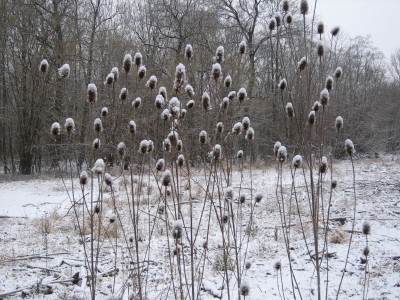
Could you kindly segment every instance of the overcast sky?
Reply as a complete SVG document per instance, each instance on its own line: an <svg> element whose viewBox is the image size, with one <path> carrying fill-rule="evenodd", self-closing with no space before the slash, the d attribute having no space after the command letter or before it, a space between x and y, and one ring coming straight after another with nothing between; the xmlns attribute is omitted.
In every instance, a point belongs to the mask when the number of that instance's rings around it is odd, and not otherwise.
<svg viewBox="0 0 400 300"><path fill-rule="evenodd" d="M318 0L317 3L316 15L325 23L325 27L329 32L332 27L337 25L352 38L358 35L366 36L370 34L373 45L379 48L388 59L396 48L400 48L400 0ZM313 12L315 0L309 0L311 14Z"/></svg>

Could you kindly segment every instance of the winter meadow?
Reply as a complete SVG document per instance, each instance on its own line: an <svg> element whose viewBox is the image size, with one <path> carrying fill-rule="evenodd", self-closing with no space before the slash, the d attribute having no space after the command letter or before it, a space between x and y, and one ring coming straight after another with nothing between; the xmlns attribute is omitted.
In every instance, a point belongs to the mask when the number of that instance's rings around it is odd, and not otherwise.
<svg viewBox="0 0 400 300"><path fill-rule="evenodd" d="M400 299L400 175L399 138L400 48L388 62L367 37L348 38L338 26L327 28L306 0L198 0L113 1L109 0L1 1L0 161L0 299L189 299Z"/></svg>

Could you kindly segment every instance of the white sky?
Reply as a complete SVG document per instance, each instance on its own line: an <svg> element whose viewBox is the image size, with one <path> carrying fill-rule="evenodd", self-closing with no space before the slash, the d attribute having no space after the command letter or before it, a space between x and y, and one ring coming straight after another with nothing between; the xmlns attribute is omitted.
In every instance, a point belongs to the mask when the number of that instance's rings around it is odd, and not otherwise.
<svg viewBox="0 0 400 300"><path fill-rule="evenodd" d="M318 0L317 3L316 15L323 21L327 32L334 26L340 26L341 30L351 37L359 35L364 36L370 35L373 44L381 50L388 59L396 48L400 48L400 0ZM315 0L309 0L311 14L313 12Z"/></svg>

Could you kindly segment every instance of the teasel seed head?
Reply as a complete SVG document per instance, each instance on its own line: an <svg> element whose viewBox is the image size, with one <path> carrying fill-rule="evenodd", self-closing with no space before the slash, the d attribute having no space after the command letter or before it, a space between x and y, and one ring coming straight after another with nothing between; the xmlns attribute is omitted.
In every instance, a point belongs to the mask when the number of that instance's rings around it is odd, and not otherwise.
<svg viewBox="0 0 400 300"><path fill-rule="evenodd" d="M238 150L237 154L237 158L240 159L242 159L244 154L243 151L244 150Z"/></svg>
<svg viewBox="0 0 400 300"><path fill-rule="evenodd" d="M193 48L191 44L187 44L185 48L185 55L188 60L190 60L192 58L193 54Z"/></svg>
<svg viewBox="0 0 400 300"><path fill-rule="evenodd" d="M320 94L320 99L319 103L320 102L322 106L326 106L328 104L329 98L330 98L328 88L327 90L326 88L322 90Z"/></svg>
<svg viewBox="0 0 400 300"><path fill-rule="evenodd" d="M97 150L98 149L101 147L101 143L99 138L95 138L92 145L93 149Z"/></svg>
<svg viewBox="0 0 400 300"><path fill-rule="evenodd" d="M222 110L227 110L227 109L229 105L229 98L225 97L224 97L220 105L220 106Z"/></svg>
<svg viewBox="0 0 400 300"><path fill-rule="evenodd" d="M291 102L287 103L287 104L285 108L286 112L286 115L290 118L292 118L294 115L294 110L293 106Z"/></svg>
<svg viewBox="0 0 400 300"><path fill-rule="evenodd" d="M180 102L177 97L172 97L168 104L169 105L169 109L171 113L175 116L179 113L180 107L181 106Z"/></svg>
<svg viewBox="0 0 400 300"><path fill-rule="evenodd" d="M74 132L75 130L75 123L73 119L71 118L67 118L65 122L64 127L67 133L70 134Z"/></svg>
<svg viewBox="0 0 400 300"><path fill-rule="evenodd" d="M287 12L286 16L285 14L285 21L289 26L293 21L293 17L291 13L290 12Z"/></svg>
<svg viewBox="0 0 400 300"><path fill-rule="evenodd" d="M49 64L47 60L45 59L43 59L40 63L39 67L39 71L43 73L46 73L48 70Z"/></svg>
<svg viewBox="0 0 400 300"><path fill-rule="evenodd" d="M329 91L333 89L333 80L332 76L328 76L326 79L325 84L326 89Z"/></svg>
<svg viewBox="0 0 400 300"><path fill-rule="evenodd" d="M251 268L252 263L250 261L246 261L245 266L245 267L247 270Z"/></svg>
<svg viewBox="0 0 400 300"><path fill-rule="evenodd" d="M168 138L166 138L163 143L164 150L167 152L170 152L171 150L171 144Z"/></svg>
<svg viewBox="0 0 400 300"><path fill-rule="evenodd" d="M128 128L131 135L134 136L136 133L136 123L132 120L130 120L129 123Z"/></svg>
<svg viewBox="0 0 400 300"><path fill-rule="evenodd" d="M106 77L106 79L104 83L104 85L112 85L114 82L114 75L113 73L109 73Z"/></svg>
<svg viewBox="0 0 400 300"><path fill-rule="evenodd" d="M70 74L70 68L69 64L65 64L61 66L62 67L58 69L58 73L60 78L65 79L63 78L68 78Z"/></svg>
<svg viewBox="0 0 400 300"><path fill-rule="evenodd" d="M86 171L82 171L80 174L79 180L80 178L80 184L82 185L86 185L88 181L88 175Z"/></svg>
<svg viewBox="0 0 400 300"><path fill-rule="evenodd" d="M156 170L158 171L162 171L164 168L165 164L165 160L161 158L161 159L158 160L156 164Z"/></svg>
<svg viewBox="0 0 400 300"><path fill-rule="evenodd" d="M192 98L194 95L195 94L194 91L193 87L189 84L188 83L185 87L185 91L188 96L188 97Z"/></svg>
<svg viewBox="0 0 400 300"><path fill-rule="evenodd" d="M152 74L146 84L147 88L148 87L152 90L156 87L157 83L157 77L153 75Z"/></svg>
<svg viewBox="0 0 400 300"><path fill-rule="evenodd" d="M239 135L241 133L242 129L242 123L240 122L236 122L238 123L235 123L232 129L232 133L236 135Z"/></svg>
<svg viewBox="0 0 400 300"><path fill-rule="evenodd" d="M195 103L194 100L190 100L186 103L188 104L186 105L188 109L192 109L193 108Z"/></svg>
<svg viewBox="0 0 400 300"><path fill-rule="evenodd" d="M302 164L302 157L301 155L298 155L294 156L294 157L292 161L292 165L294 169L295 168L296 169L301 168Z"/></svg>
<svg viewBox="0 0 400 300"><path fill-rule="evenodd" d="M159 95L161 95L164 99L164 101L168 101L167 96L167 91L165 87L163 86L162 85L159 89Z"/></svg>
<svg viewBox="0 0 400 300"><path fill-rule="evenodd" d="M207 132L204 130L202 130L199 135L199 141L202 145L203 144L207 143Z"/></svg>
<svg viewBox="0 0 400 300"><path fill-rule="evenodd" d="M139 145L139 147L138 152L142 154L144 154L148 152L148 141L146 140L142 140Z"/></svg>
<svg viewBox="0 0 400 300"><path fill-rule="evenodd" d="M157 213L161 215L164 214L165 210L165 205L162 203L160 203L157 208Z"/></svg>
<svg viewBox="0 0 400 300"><path fill-rule="evenodd" d="M137 107L138 109L141 104L141 99L142 98L139 97L135 98L132 102L132 107L136 109Z"/></svg>
<svg viewBox="0 0 400 300"><path fill-rule="evenodd" d="M171 130L167 137L169 140L172 146L172 147L176 147L177 145L178 139L179 141L179 136L177 132L174 129L172 132Z"/></svg>
<svg viewBox="0 0 400 300"><path fill-rule="evenodd" d="M282 25L282 15L278 12L274 14L274 17L276 21L276 26L279 27Z"/></svg>
<svg viewBox="0 0 400 300"><path fill-rule="evenodd" d="M182 140L178 140L177 145L177 151L181 152L182 150L183 152L183 144Z"/></svg>
<svg viewBox="0 0 400 300"><path fill-rule="evenodd" d="M320 165L319 168L320 173L325 174L327 170L328 166L328 162L326 157L324 155L321 159Z"/></svg>
<svg viewBox="0 0 400 300"><path fill-rule="evenodd" d="M174 89L176 92L180 90L184 83L186 79L186 71L185 66L181 63L179 63L176 67L174 83L173 84Z"/></svg>
<svg viewBox="0 0 400 300"><path fill-rule="evenodd" d="M87 101L92 104L96 102L97 102L97 88L95 84L91 83L89 83L87 89Z"/></svg>
<svg viewBox="0 0 400 300"><path fill-rule="evenodd" d="M254 198L255 202L257 203L261 202L262 198L263 198L263 194L261 193L257 193Z"/></svg>
<svg viewBox="0 0 400 300"><path fill-rule="evenodd" d="M315 101L313 105L312 110L315 110L313 111L318 112L320 106L320 102L319 101Z"/></svg>
<svg viewBox="0 0 400 300"><path fill-rule="evenodd" d="M309 113L308 118L308 123L310 126L314 125L316 119L315 110L313 110Z"/></svg>
<svg viewBox="0 0 400 300"><path fill-rule="evenodd" d="M123 68L126 73L129 73L131 69L132 65L132 56L130 54L126 54L124 57L123 62Z"/></svg>
<svg viewBox="0 0 400 300"><path fill-rule="evenodd" d="M239 197L239 203L242 204L246 201L246 195L245 194L241 194Z"/></svg>
<svg viewBox="0 0 400 300"><path fill-rule="evenodd" d="M224 48L223 46L219 46L216 51L216 56L215 54L216 60L216 62L219 63L223 63L224 61Z"/></svg>
<svg viewBox="0 0 400 300"><path fill-rule="evenodd" d="M247 130L250 126L250 119L248 117L244 117L242 121L242 126L243 130Z"/></svg>
<svg viewBox="0 0 400 300"><path fill-rule="evenodd" d="M224 213L222 217L222 223L226 224L227 222L228 224L229 219L229 215L226 213Z"/></svg>
<svg viewBox="0 0 400 300"><path fill-rule="evenodd" d="M176 220L173 224L173 232L172 234L174 239L178 239L182 238L183 230L183 224L182 220Z"/></svg>
<svg viewBox="0 0 400 300"><path fill-rule="evenodd" d="M103 174L105 168L105 164L103 159L97 159L92 170L95 174L99 175Z"/></svg>
<svg viewBox="0 0 400 300"><path fill-rule="evenodd" d="M287 151L285 146L280 146L278 150L277 159L279 163L284 163L286 161L287 157Z"/></svg>
<svg viewBox="0 0 400 300"><path fill-rule="evenodd" d="M347 153L351 156L355 154L355 150L353 142L349 139L346 139L345 144L345 149Z"/></svg>
<svg viewBox="0 0 400 300"><path fill-rule="evenodd" d="M243 40L239 43L239 52L242 56L246 51L246 46L247 48L246 42L247 41Z"/></svg>
<svg viewBox="0 0 400 300"><path fill-rule="evenodd" d="M369 222L365 221L363 222L362 231L364 235L369 235L371 232L371 226Z"/></svg>
<svg viewBox="0 0 400 300"><path fill-rule="evenodd" d="M147 140L147 152L149 153L153 151L154 149L154 142L151 140Z"/></svg>
<svg viewBox="0 0 400 300"><path fill-rule="evenodd" d="M222 157L222 148L220 144L216 144L215 146L214 144L213 153L213 158L216 160L220 160Z"/></svg>
<svg viewBox="0 0 400 300"><path fill-rule="evenodd" d="M126 146L124 142L120 142L117 147L118 151L118 154L121 156L119 157L123 157L125 154L125 152Z"/></svg>
<svg viewBox="0 0 400 300"><path fill-rule="evenodd" d="M276 26L276 22L275 18L271 18L268 23L268 27L270 31L271 31L275 30Z"/></svg>
<svg viewBox="0 0 400 300"><path fill-rule="evenodd" d="M55 136L60 135L61 131L61 127L59 123L58 122L54 122L51 127L51 134Z"/></svg>
<svg viewBox="0 0 400 300"><path fill-rule="evenodd" d="M317 54L320 58L321 57L324 55L324 47L322 42L318 41L317 46Z"/></svg>
<svg viewBox="0 0 400 300"><path fill-rule="evenodd" d="M338 79L341 77L343 72L341 67L337 67L334 73L335 78Z"/></svg>
<svg viewBox="0 0 400 300"><path fill-rule="evenodd" d="M331 184L331 188L334 189L337 187L337 180L332 180Z"/></svg>
<svg viewBox="0 0 400 300"><path fill-rule="evenodd" d="M324 33L324 24L321 20L319 23L318 21L317 28L317 33L321 35Z"/></svg>
<svg viewBox="0 0 400 300"><path fill-rule="evenodd" d="M227 75L224 80L224 85L227 89L228 88L230 87L232 83L232 79L230 75Z"/></svg>
<svg viewBox="0 0 400 300"><path fill-rule="evenodd" d="M275 270L279 271L281 268L281 263L282 262L279 261L275 262L274 266Z"/></svg>
<svg viewBox="0 0 400 300"><path fill-rule="evenodd" d="M340 27L338 26L336 26L332 28L331 31L332 36L337 36L340 30Z"/></svg>
<svg viewBox="0 0 400 300"><path fill-rule="evenodd" d="M138 75L139 79L143 79L145 76L147 71L145 66L143 65L139 67L138 71Z"/></svg>
<svg viewBox="0 0 400 300"><path fill-rule="evenodd" d="M335 124L336 129L337 127L337 131L340 131L338 130L342 129L343 125L343 118L340 116L339 115L336 119Z"/></svg>
<svg viewBox="0 0 400 300"><path fill-rule="evenodd" d="M204 92L202 96L202 105L205 111L209 110L210 108L210 97L208 93L206 92Z"/></svg>
<svg viewBox="0 0 400 300"><path fill-rule="evenodd" d="M134 64L138 67L140 67L142 64L142 54L140 52L136 52L138 53L135 53L134 58Z"/></svg>
<svg viewBox="0 0 400 300"><path fill-rule="evenodd" d="M94 121L94 129L96 133L99 133L103 131L103 129L102 122L100 118L96 118Z"/></svg>
<svg viewBox="0 0 400 300"><path fill-rule="evenodd" d="M289 10L289 2L288 0L284 0L282 3L282 7L283 11L288 12Z"/></svg>
<svg viewBox="0 0 400 300"><path fill-rule="evenodd" d="M181 246L179 245L175 247L173 247L172 252L174 256L179 256L181 252Z"/></svg>
<svg viewBox="0 0 400 300"><path fill-rule="evenodd" d="M228 98L231 102L236 96L236 92L235 91L231 91L230 93L229 91Z"/></svg>
<svg viewBox="0 0 400 300"><path fill-rule="evenodd" d="M253 140L254 138L254 129L251 127L250 126L246 132L245 137L245 139L249 140Z"/></svg>
<svg viewBox="0 0 400 300"><path fill-rule="evenodd" d="M303 57L298 63L298 67L299 71L303 71L306 67L307 65L307 61L306 57Z"/></svg>
<svg viewBox="0 0 400 300"><path fill-rule="evenodd" d="M218 80L220 78L222 70L221 67L222 66L218 63L214 63L212 67L212 71L211 73L212 77L214 80Z"/></svg>
<svg viewBox="0 0 400 300"><path fill-rule="evenodd" d="M244 281L244 282L241 283L240 288L240 295L244 297L248 296L249 295L250 287L248 283Z"/></svg>
<svg viewBox="0 0 400 300"><path fill-rule="evenodd" d="M168 121L171 116L169 109L164 109L162 113L161 114L161 119L166 122L167 121Z"/></svg>
<svg viewBox="0 0 400 300"><path fill-rule="evenodd" d="M369 257L368 256L370 252L370 250L368 246L365 246L363 250L363 254L365 257Z"/></svg>
<svg viewBox="0 0 400 300"><path fill-rule="evenodd" d="M306 0L301 0L300 5L300 13L304 15L307 14L308 14L309 8L308 1Z"/></svg>
<svg viewBox="0 0 400 300"><path fill-rule="evenodd" d="M285 90L287 86L287 82L286 79L283 79L279 82L278 87L279 87L281 91Z"/></svg>
<svg viewBox="0 0 400 300"><path fill-rule="evenodd" d="M165 170L163 174L162 175L161 181L162 185L166 187L170 185L171 183L171 172L169 170Z"/></svg>
<svg viewBox="0 0 400 300"><path fill-rule="evenodd" d="M278 140L274 145L274 150L273 148L274 152L274 155L277 160L278 158L278 151L281 146L281 144Z"/></svg>
<svg viewBox="0 0 400 300"><path fill-rule="evenodd" d="M155 99L155 106L157 109L161 109L164 104L164 97L160 95L157 95Z"/></svg>
<svg viewBox="0 0 400 300"><path fill-rule="evenodd" d="M105 183L109 186L112 186L112 177L109 173L105 173L104 175L104 179Z"/></svg>
<svg viewBox="0 0 400 300"><path fill-rule="evenodd" d="M240 88L237 95L238 97L239 102L243 102L247 97L247 92L245 88ZM228 97L229 99L229 96Z"/></svg>
<svg viewBox="0 0 400 300"><path fill-rule="evenodd" d="M113 75L113 81L116 82L119 78L119 69L117 67L113 67L111 70L111 72Z"/></svg>
<svg viewBox="0 0 400 300"><path fill-rule="evenodd" d="M184 156L183 154L179 154L177 158L177 164L180 168L181 167L184 165Z"/></svg>
<svg viewBox="0 0 400 300"><path fill-rule="evenodd" d="M125 88L122 88L119 95L119 99L123 100L122 101L126 100L127 96L128 96L128 92L127 88L123 87Z"/></svg>
<svg viewBox="0 0 400 300"><path fill-rule="evenodd" d="M222 122L218 122L216 126L217 133L219 133L219 134L223 132L224 128L224 126Z"/></svg>

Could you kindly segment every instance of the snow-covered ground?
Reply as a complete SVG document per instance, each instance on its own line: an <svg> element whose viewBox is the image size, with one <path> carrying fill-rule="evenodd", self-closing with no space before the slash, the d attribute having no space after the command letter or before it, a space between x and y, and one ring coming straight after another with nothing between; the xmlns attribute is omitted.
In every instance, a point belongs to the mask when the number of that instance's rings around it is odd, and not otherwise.
<svg viewBox="0 0 400 300"><path fill-rule="evenodd" d="M85 274L83 249L71 203L62 180L48 178L24 180L19 179L0 181L0 296L10 292L16 292L2 297L13 299L25 296L37 299L89 299L89 288L83 289L84 284L74 284L70 281L76 273ZM362 299L365 264L361 260L366 241L361 231L363 222L367 221L372 225L369 237L369 280L368 299L400 299L400 159L395 156L385 156L384 158L355 160L356 175L357 209L355 228L347 269L339 299ZM282 289L274 265L277 261L281 262L285 299L293 299L287 254L281 228L276 195L277 170L275 166L252 170L254 194L263 192L263 199L254 208L254 228L248 236L245 230L251 210L249 198L244 207L241 233L247 249L246 258L241 257L241 261L251 263L251 267L243 272L242 278L249 283L250 293L246 299L281 299ZM330 238L337 237L338 243L329 243L328 251L332 256L329 260L329 300L335 297L346 255L352 224L350 220L353 205L351 161L336 161L334 165L334 177L338 182L338 186L334 191L331 209L332 218L346 217L346 223L331 221L330 226ZM148 272L147 292L148 299L172 299L167 241L164 222L155 221L148 262L142 272ZM113 246L115 242L111 227L101 247L99 271L99 299L106 299L112 292L116 295L126 287L128 272L127 249L122 242L118 248L118 271L115 284L113 275L115 254ZM306 249L297 217L293 212L290 249L292 265L303 299L315 299L315 276L312 263ZM221 233L218 226L211 227L208 244L208 256L205 266L201 299L212 299L221 293L224 273L221 269ZM193 174L194 220L199 220L203 206L204 192L194 183L204 181L204 173ZM157 207L157 187L152 179L147 186L147 191L154 199L142 205L143 213L148 210L156 215ZM245 170L243 182L237 170L232 184L236 198L241 181L244 193L250 194L249 170ZM196 243L198 251L196 259L201 262L202 250L201 244L206 236L206 226L200 226ZM140 231L143 238L139 244L145 252L149 244L146 239L147 225L145 221ZM284 172L283 189L286 196L291 187L291 178L289 172ZM120 177L114 177L114 185L117 194L123 195L124 186ZM310 224L304 223L307 242L313 250ZM231 275L231 299L237 299L235 280L233 271ZM107 211L112 209L109 190L104 197ZM322 276L324 289L326 281L326 260L323 260ZM188 181L182 180L182 200L190 193L184 187ZM117 203L122 213L126 208L122 195ZM182 214L189 217L189 205L182 204ZM78 202L81 195L79 186L76 181L76 197ZM189 248L184 246L184 257L188 259ZM299 186L299 200L306 201ZM306 212L307 203L301 203L300 208ZM227 299L226 286L222 298ZM65 181L71 193L70 181ZM212 216L211 223L216 224L217 220ZM122 221L127 221L128 216L122 216ZM126 227L126 235L131 229ZM204 212L207 217L208 206ZM120 232L119 239L124 239ZM235 210L238 204L234 203Z"/></svg>

